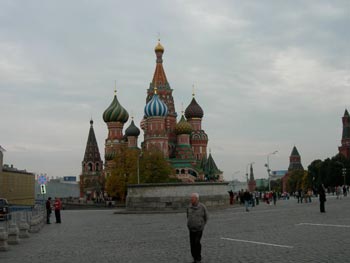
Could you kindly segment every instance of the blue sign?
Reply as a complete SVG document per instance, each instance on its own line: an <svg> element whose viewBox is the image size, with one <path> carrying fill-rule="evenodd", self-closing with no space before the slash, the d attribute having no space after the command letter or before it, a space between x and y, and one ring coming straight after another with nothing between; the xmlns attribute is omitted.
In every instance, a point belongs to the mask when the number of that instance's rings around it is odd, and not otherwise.
<svg viewBox="0 0 350 263"><path fill-rule="evenodd" d="M46 175L41 175L37 178L39 179L37 180L40 185L45 185L47 182L48 181Z"/></svg>
<svg viewBox="0 0 350 263"><path fill-rule="evenodd" d="M76 177L74 176L64 176L63 180L66 181L75 182L76 181Z"/></svg>

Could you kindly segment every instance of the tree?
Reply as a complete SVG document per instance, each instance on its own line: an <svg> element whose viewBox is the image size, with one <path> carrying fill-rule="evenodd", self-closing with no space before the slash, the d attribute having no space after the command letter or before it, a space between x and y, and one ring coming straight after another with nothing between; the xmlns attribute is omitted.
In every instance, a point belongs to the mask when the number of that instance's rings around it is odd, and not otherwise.
<svg viewBox="0 0 350 263"><path fill-rule="evenodd" d="M302 189L302 181L304 174L304 170L297 170L289 172L291 173L288 179L287 186L287 191L290 192L294 192L300 189Z"/></svg>
<svg viewBox="0 0 350 263"><path fill-rule="evenodd" d="M134 184L138 183L137 164L139 160L139 169L140 183L162 183L179 181L175 178L172 178L171 175L175 174L168 161L164 158L163 153L155 148L150 150L145 150L140 158L140 151L137 149L128 148L123 146L114 159L115 164L115 168L111 171L111 175L106 179L106 190L108 195L124 202L127 194L127 184Z"/></svg>
<svg viewBox="0 0 350 263"><path fill-rule="evenodd" d="M114 159L115 164L115 168L111 170L111 175L107 178L106 183L106 190L109 196L114 197L124 202L125 201L127 184L133 184L137 183L137 160L139 153L139 149L126 148L128 147L124 146L120 148L120 149Z"/></svg>
<svg viewBox="0 0 350 263"><path fill-rule="evenodd" d="M140 179L141 183L162 183L178 181L179 180L170 177L175 174L172 168L169 163L164 157L162 152L155 148L144 151L142 156L140 160Z"/></svg>

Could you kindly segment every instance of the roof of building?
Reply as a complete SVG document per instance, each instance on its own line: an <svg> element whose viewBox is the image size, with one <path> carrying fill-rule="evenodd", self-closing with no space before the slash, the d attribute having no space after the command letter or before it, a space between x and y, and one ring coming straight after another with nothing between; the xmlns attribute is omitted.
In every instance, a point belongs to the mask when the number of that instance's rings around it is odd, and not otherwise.
<svg viewBox="0 0 350 263"><path fill-rule="evenodd" d="M84 162L92 161L93 162L99 161L102 162L96 138L94 131L93 125L93 121L91 118L90 123L90 127L87 142L84 157Z"/></svg>
<svg viewBox="0 0 350 263"><path fill-rule="evenodd" d="M146 117L162 116L163 117L167 116L168 112L168 108L166 104L161 100L159 98L157 92L157 88L155 88L154 93L152 98L146 105L144 109L144 113Z"/></svg>
<svg viewBox="0 0 350 263"><path fill-rule="evenodd" d="M182 115L180 120L176 125L175 129L175 133L179 135L182 134L191 134L192 130L193 130L191 124L187 122L187 121L184 116L185 115Z"/></svg>
<svg viewBox="0 0 350 263"><path fill-rule="evenodd" d="M203 110L202 109L199 104L198 104L193 96L191 103L188 106L185 111L185 115L187 119L194 118L202 118L204 114Z"/></svg>
<svg viewBox="0 0 350 263"><path fill-rule="evenodd" d="M128 136L135 136L135 137L139 136L140 132L140 129L137 127L136 126L134 122L134 120L132 120L131 124L129 126L125 131L125 135Z"/></svg>
<svg viewBox="0 0 350 263"><path fill-rule="evenodd" d="M112 102L109 107L105 110L103 114L103 118L106 123L111 122L120 122L124 123L128 121L129 116L128 112L122 106L119 102L117 98L117 95L115 94Z"/></svg>
<svg viewBox="0 0 350 263"><path fill-rule="evenodd" d="M291 153L291 156L300 156L300 155L296 147L297 146L294 146Z"/></svg>

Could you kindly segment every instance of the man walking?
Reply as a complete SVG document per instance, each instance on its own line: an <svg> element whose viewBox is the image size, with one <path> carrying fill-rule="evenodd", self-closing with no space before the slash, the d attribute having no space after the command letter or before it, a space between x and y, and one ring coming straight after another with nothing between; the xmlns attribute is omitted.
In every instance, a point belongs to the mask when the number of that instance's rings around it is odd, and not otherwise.
<svg viewBox="0 0 350 263"><path fill-rule="evenodd" d="M325 213L325 209L326 195L324 185L322 184L319 189L319 195L320 207L320 211L321 213Z"/></svg>
<svg viewBox="0 0 350 263"><path fill-rule="evenodd" d="M191 203L187 210L187 225L189 230L190 236L191 253L195 263L201 263L201 243L200 243L204 227L208 220L208 214L207 209L204 204L199 202L199 193L192 193L191 198Z"/></svg>

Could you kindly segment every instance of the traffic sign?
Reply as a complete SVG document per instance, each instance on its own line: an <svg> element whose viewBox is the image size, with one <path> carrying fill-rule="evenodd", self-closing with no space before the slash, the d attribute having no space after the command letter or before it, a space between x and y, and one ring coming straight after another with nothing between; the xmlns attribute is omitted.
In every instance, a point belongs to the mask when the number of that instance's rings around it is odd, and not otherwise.
<svg viewBox="0 0 350 263"><path fill-rule="evenodd" d="M42 175L38 176L38 181L37 179L38 183L38 184L42 185L43 183L45 185L46 184L48 180L46 175Z"/></svg>
<svg viewBox="0 0 350 263"><path fill-rule="evenodd" d="M46 194L46 185L45 184L41 184L40 186L41 194Z"/></svg>

